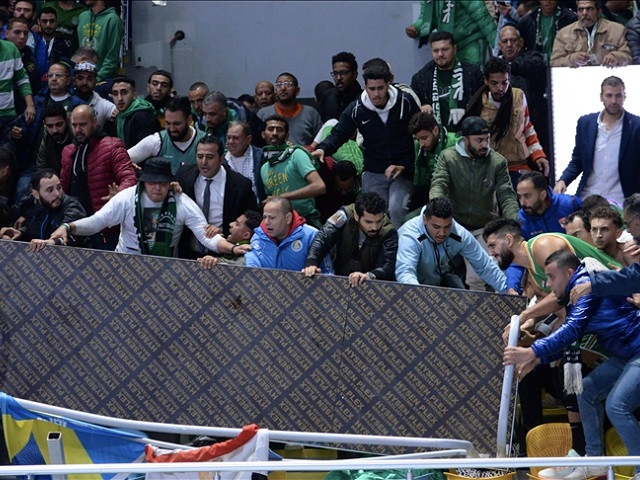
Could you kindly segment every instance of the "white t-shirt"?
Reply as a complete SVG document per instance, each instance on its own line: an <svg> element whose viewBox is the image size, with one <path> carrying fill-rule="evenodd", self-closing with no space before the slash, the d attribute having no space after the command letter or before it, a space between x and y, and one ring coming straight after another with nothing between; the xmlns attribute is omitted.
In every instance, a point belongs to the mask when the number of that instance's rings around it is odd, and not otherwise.
<svg viewBox="0 0 640 480"><path fill-rule="evenodd" d="M98 94L94 90L93 96L88 104L96 111L98 123L103 128L105 124L111 117L116 108L115 104L105 99Z"/></svg>
<svg viewBox="0 0 640 480"><path fill-rule="evenodd" d="M142 254L139 243L134 222L136 185L123 190L112 198L97 212L93 215L73 222L78 236L89 236L106 228L120 225L121 229L118 243L115 251L121 253ZM176 194L176 220L171 245L174 249L178 244L183 230L186 225L194 234L198 241L211 251L218 252L217 247L222 236L218 234L211 238L206 238L204 232L207 223L202 212L196 203L184 194ZM144 191L142 195L143 206L151 220L156 209L156 216L163 202L152 202Z"/></svg>

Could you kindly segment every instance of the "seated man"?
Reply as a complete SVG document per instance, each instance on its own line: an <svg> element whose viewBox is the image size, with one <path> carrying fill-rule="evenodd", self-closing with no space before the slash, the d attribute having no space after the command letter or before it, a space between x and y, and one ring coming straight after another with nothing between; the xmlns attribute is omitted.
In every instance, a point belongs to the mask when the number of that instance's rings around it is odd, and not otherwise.
<svg viewBox="0 0 640 480"><path fill-rule="evenodd" d="M471 234L453 219L453 206L447 198L435 198L424 207L420 215L407 221L399 230L398 254L396 264L396 280L401 283L429 285L465 289L462 278L456 274L452 259L459 253L474 267L481 279L502 294L507 291L506 277Z"/></svg>
<svg viewBox="0 0 640 480"><path fill-rule="evenodd" d="M282 197L269 197L264 204L263 215L263 220L259 227L254 230L254 234L251 240L251 250L245 257L245 265L251 267L272 268L299 272L304 268L309 249L318 232L316 228L306 224L304 219L294 210L290 201ZM320 264L323 273L334 273L332 261L327 255Z"/></svg>
<svg viewBox="0 0 640 480"><path fill-rule="evenodd" d="M367 192L358 197L354 204L348 205L337 211L325 224L315 238L309 251L303 271L307 277L321 272L318 266L323 258L335 247L334 265L337 274L348 276L350 285L355 286L374 279L393 280L398 241L398 235L385 214L386 206L384 199L374 192Z"/></svg>
<svg viewBox="0 0 640 480"><path fill-rule="evenodd" d="M19 228L7 227L0 229L0 238L14 240L29 241L35 238L40 239L48 239L55 230L62 224L72 222L86 216L85 210L76 198L65 194L57 174L52 169L41 169L34 173L31 180L31 195L24 197L13 205L14 218L24 217L24 221ZM52 240L46 240L50 244L62 244L61 239L56 243Z"/></svg>
<svg viewBox="0 0 640 480"><path fill-rule="evenodd" d="M355 56L351 53L342 51L332 57L332 69L331 74L335 83L335 87L325 89L320 95L316 95L316 100L319 105L319 111L322 121L325 122L330 119L338 119L346 107L360 96L362 89L357 80L358 66Z"/></svg>
<svg viewBox="0 0 640 480"><path fill-rule="evenodd" d="M554 42L550 62L551 67L579 67L587 65L601 65L607 67L617 67L629 65L632 60L631 53L626 38L626 28L620 24L601 18L602 8L602 0L577 0L577 7L578 21L563 28L557 32Z"/></svg>
<svg viewBox="0 0 640 480"><path fill-rule="evenodd" d="M595 334L599 343L610 357L583 379L575 379L582 393L577 397L586 440L586 453L588 457L604 455L603 428L605 411L626 447L628 455L640 456L640 427L633 413L640 404L640 385L637 374L640 363L640 324L637 320L637 309L622 296L611 296L600 300L590 293L567 307L567 316L563 325L549 336L535 341L531 347L506 347L504 354L504 365L516 365L516 371L521 379L538 363L547 363L562 357L564 350L585 334ZM560 250L549 256L544 262L548 285L558 299L568 299L570 291L574 286L589 282L589 272L574 254L565 250ZM606 466L578 467L564 479L581 480L607 474Z"/></svg>
<svg viewBox="0 0 640 480"><path fill-rule="evenodd" d="M176 181L169 162L162 158L154 158L147 161L137 184L127 188L115 195L96 213L89 217L69 223L64 223L52 233L50 240L61 239L66 245L70 235L90 236L108 227L120 226L120 235L115 251L121 253L139 254L172 257L185 226L189 228L200 242L213 252L238 254L248 251L247 245L235 246L218 234L208 239L205 234L206 220L196 203L184 194L174 194L170 188L170 182ZM47 244L47 240L32 240L31 247L35 252Z"/></svg>

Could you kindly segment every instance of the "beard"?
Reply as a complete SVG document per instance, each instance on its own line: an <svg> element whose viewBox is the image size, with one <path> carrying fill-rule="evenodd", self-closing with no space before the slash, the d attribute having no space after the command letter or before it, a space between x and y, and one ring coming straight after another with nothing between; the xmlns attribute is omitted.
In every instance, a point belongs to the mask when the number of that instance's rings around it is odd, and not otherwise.
<svg viewBox="0 0 640 480"><path fill-rule="evenodd" d="M514 259L514 255L509 249L505 249L499 253L498 264L499 268L502 270L506 270L512 263Z"/></svg>
<svg viewBox="0 0 640 480"><path fill-rule="evenodd" d="M62 207L62 198L54 200L55 201L51 202L45 200L41 197L39 201L44 209L49 210L56 210Z"/></svg>
<svg viewBox="0 0 640 480"><path fill-rule="evenodd" d="M468 150L471 157L474 158L478 159L485 158L488 154L489 149L488 148L484 148L476 149L469 144L468 146Z"/></svg>

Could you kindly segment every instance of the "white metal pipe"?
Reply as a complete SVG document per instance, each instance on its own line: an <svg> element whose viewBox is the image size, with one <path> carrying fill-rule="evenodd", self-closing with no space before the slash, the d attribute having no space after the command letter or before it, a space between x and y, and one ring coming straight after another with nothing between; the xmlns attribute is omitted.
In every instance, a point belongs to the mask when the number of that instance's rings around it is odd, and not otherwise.
<svg viewBox="0 0 640 480"><path fill-rule="evenodd" d="M504 457L508 457L507 446L507 437L509 410L511 401L511 396L513 381L514 365L505 366L498 421L497 436L497 449L496 456L500 458ZM510 330L508 342L508 346L516 346L518 341L519 333L519 316L513 315L510 322Z"/></svg>
<svg viewBox="0 0 640 480"><path fill-rule="evenodd" d="M313 461L296 460L284 463L264 461L258 462L214 462L176 463L119 463L97 464L38 465L0 466L0 476L36 474L42 475L67 474L92 474L128 472L133 473L184 472L267 471L276 471L286 467L286 471L366 470L395 469L438 469L461 468L504 468L511 469L541 466L617 466L640 465L640 457L620 456L612 457L544 457L522 458L478 458L444 459L384 460L373 458L362 459Z"/></svg>
<svg viewBox="0 0 640 480"><path fill-rule="evenodd" d="M66 463L65 460L64 452L62 440L62 432L54 431L50 431L47 436L47 445L49 454L50 464L59 464L61 465ZM52 475L52 480L67 480L67 476L63 474Z"/></svg>
<svg viewBox="0 0 640 480"><path fill-rule="evenodd" d="M304 443L330 443L417 447L444 449L464 449L468 451L473 451L473 444L467 440L384 436L328 433L283 431L269 430L269 440L277 442ZM76 420L115 428L141 430L147 432L157 432L196 435L210 435L222 437L236 437L242 430L238 428L226 428L156 423L114 418L44 404L14 397L17 402L26 409L54 415L64 416Z"/></svg>

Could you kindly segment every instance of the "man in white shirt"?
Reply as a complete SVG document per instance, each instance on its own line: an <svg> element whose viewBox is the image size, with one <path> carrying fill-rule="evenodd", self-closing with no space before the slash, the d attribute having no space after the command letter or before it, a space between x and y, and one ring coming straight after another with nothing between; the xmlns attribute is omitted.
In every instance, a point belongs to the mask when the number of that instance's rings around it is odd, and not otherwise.
<svg viewBox="0 0 640 480"><path fill-rule="evenodd" d="M640 166L640 118L624 110L624 102L626 98L624 82L619 77L611 76L602 81L600 99L605 107L603 111L582 116L578 121L576 132L576 141L571 160L554 187L554 193L564 193L570 183L582 174L576 195L583 199L595 193L622 205L625 198L640 191L640 177L638 173Z"/></svg>
<svg viewBox="0 0 640 480"><path fill-rule="evenodd" d="M134 164L140 163L149 158L159 156L167 159L171 165L171 169L174 174L181 165L195 165L196 144L204 136L204 132L197 130L189 125L189 120L191 112L191 105L187 97L177 97L170 101L165 108L165 129L148 136L143 139L136 145L128 149L129 156Z"/></svg>
<svg viewBox="0 0 640 480"><path fill-rule="evenodd" d="M209 225L217 227L215 231L222 231L225 236L230 233L229 226L231 222L248 210L258 210L257 200L251 187L251 181L223 164L223 148L221 140L211 134L206 134L198 143L196 152L196 165L182 165L176 174L178 180L185 195L189 196L200 207ZM207 253L208 247L201 244L194 238L185 238L180 246L180 256L184 258L197 258Z"/></svg>
<svg viewBox="0 0 640 480"><path fill-rule="evenodd" d="M252 189L259 202L262 202L266 197L260 173L263 150L252 145L251 125L246 122L239 121L235 121L230 124L227 134L227 151L224 156L225 164L233 171L238 173L252 181Z"/></svg>
<svg viewBox="0 0 640 480"><path fill-rule="evenodd" d="M185 226L189 228L200 242L213 252L241 254L250 249L247 245L233 245L218 234L212 235L205 219L197 204L184 194L174 194L171 190L171 182L176 181L169 162L163 158L152 158L147 161L137 185L122 190L112 198L95 214L77 221L63 224L51 234L51 239L61 238L65 244L69 235L89 236L106 228L120 225L120 234L118 244L115 251L121 253L140 254L171 257L178 243ZM38 251L47 244L44 240L34 241L30 245L31 250Z"/></svg>

